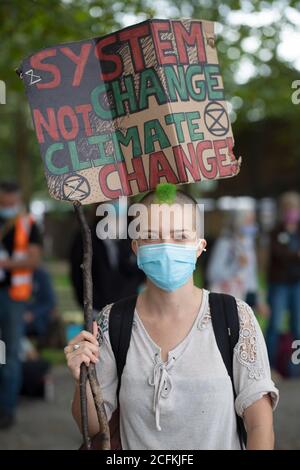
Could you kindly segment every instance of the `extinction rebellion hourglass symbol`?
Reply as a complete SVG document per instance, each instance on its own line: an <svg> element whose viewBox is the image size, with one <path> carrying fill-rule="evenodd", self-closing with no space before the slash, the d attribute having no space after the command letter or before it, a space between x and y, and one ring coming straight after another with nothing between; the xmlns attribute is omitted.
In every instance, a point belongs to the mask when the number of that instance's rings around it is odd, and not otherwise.
<svg viewBox="0 0 300 470"><path fill-rule="evenodd" d="M64 196L67 200L82 200L88 197L90 193L90 187L89 183L87 179L81 175L76 173L69 176L64 180L63 186L63 190Z"/></svg>
<svg viewBox="0 0 300 470"><path fill-rule="evenodd" d="M229 121L227 113L223 105L215 101L208 103L205 109L204 116L205 124L207 128L210 133L216 136L222 136L226 135L229 129Z"/></svg>

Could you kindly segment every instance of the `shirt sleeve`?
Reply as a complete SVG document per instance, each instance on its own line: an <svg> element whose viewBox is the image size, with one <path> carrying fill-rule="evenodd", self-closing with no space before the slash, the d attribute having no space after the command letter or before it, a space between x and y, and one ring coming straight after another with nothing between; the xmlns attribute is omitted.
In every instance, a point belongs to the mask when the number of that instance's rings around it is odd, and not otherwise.
<svg viewBox="0 0 300 470"><path fill-rule="evenodd" d="M96 315L95 320L97 321L98 331L97 337L99 344L99 361L96 365L96 373L101 388L107 420L109 421L113 413L117 407L117 397L116 393L117 389L118 381L116 364L109 337L109 315L112 304L107 305Z"/></svg>
<svg viewBox="0 0 300 470"><path fill-rule="evenodd" d="M247 303L237 298L238 311L240 324L239 340L234 349L233 362L233 374L236 393L235 408L238 415L243 417L244 411L255 402L267 394L271 396L273 411L276 407L279 399L279 392L271 378L271 374L266 345L262 332L252 309Z"/></svg>

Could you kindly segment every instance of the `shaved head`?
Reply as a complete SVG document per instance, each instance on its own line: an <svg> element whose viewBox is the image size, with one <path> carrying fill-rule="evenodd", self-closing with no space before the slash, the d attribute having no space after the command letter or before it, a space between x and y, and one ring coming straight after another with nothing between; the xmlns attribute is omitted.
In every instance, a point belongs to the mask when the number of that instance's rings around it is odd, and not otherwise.
<svg viewBox="0 0 300 470"><path fill-rule="evenodd" d="M177 189L172 198L172 202L157 202L157 193L154 189L142 197L138 204L142 204L147 209L145 214L141 219L141 232L146 233L142 238L147 238L147 232L152 237L155 233L161 237L162 232L167 233L168 229L173 238L185 238L189 239L196 238L203 238L203 220L202 213L196 200L185 192Z"/></svg>

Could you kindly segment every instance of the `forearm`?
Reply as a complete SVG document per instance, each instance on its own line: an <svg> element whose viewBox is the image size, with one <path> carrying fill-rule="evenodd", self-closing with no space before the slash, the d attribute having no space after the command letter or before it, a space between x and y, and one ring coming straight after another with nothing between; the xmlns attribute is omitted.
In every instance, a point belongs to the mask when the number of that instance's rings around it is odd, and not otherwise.
<svg viewBox="0 0 300 470"><path fill-rule="evenodd" d="M247 432L247 450L274 450L274 435L273 426L266 427L265 425L259 425L254 427Z"/></svg>
<svg viewBox="0 0 300 470"><path fill-rule="evenodd" d="M88 420L88 427L90 438L99 432L99 427L97 414L90 386L89 381L87 381L87 398ZM81 419L80 395L79 383L76 381L75 389L72 404L72 414L81 432L82 432Z"/></svg>
<svg viewBox="0 0 300 470"><path fill-rule="evenodd" d="M245 426L247 431L247 450L274 450L274 437L273 422L272 403L270 394L267 394L255 402L245 410L244 417Z"/></svg>

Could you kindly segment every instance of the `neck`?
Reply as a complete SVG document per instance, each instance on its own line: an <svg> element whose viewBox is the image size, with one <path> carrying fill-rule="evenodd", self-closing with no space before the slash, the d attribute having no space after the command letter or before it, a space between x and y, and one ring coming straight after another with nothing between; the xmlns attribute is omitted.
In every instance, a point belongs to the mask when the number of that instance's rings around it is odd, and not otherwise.
<svg viewBox="0 0 300 470"><path fill-rule="evenodd" d="M142 295L143 295L145 303L150 310L160 316L172 316L183 313L185 316L187 311L193 311L199 308L202 297L202 289L200 289L193 284L193 278L192 275L187 283L174 291L170 292L165 291L159 288L148 279L147 280L147 286Z"/></svg>

